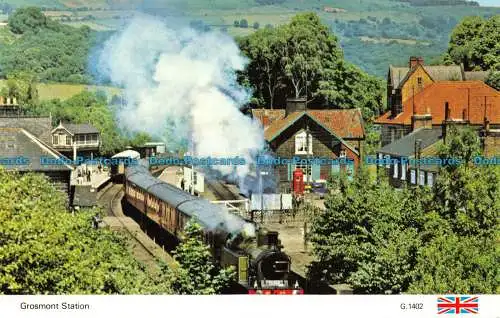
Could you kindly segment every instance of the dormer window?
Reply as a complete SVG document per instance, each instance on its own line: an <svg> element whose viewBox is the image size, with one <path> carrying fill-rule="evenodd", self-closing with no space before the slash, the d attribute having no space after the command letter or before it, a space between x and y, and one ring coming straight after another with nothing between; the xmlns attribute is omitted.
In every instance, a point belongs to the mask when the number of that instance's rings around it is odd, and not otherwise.
<svg viewBox="0 0 500 318"><path fill-rule="evenodd" d="M295 137L295 154L312 154L312 137L310 133L307 139L307 133L304 131L299 132Z"/></svg>

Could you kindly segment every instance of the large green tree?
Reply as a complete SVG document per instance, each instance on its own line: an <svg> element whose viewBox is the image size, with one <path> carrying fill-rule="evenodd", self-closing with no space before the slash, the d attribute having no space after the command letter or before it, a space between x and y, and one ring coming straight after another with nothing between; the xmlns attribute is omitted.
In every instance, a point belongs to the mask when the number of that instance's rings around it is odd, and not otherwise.
<svg viewBox="0 0 500 318"><path fill-rule="evenodd" d="M463 63L465 70L488 70L497 67L500 63L500 15L495 15L486 20L477 16L466 17L456 26L452 32L445 60L457 64Z"/></svg>
<svg viewBox="0 0 500 318"><path fill-rule="evenodd" d="M9 18L9 29L15 36L12 43L6 43L0 46L0 62L2 75L7 76L20 71L34 73L42 81L49 81L83 83L90 83L92 78L87 68L91 48L101 40L97 33L93 32L86 26L76 28L50 20L37 7L29 7L16 10Z"/></svg>
<svg viewBox="0 0 500 318"><path fill-rule="evenodd" d="M44 177L34 174L20 175L4 171L0 166L0 294L110 294L169 293L169 288L165 285L158 285L154 278L149 276L142 265L133 259L123 239L107 229L93 228L92 218L98 211L82 211L73 215L66 210L64 195L56 190Z"/></svg>
<svg viewBox="0 0 500 318"><path fill-rule="evenodd" d="M498 248L500 207L500 168L493 166L476 166L471 163L476 155L480 154L479 140L476 131L451 127L447 132L446 141L438 152L441 157L462 159L462 165L441 167L434 187L430 189L421 187L397 190L388 185L385 176L381 175L377 183L370 181L363 169L351 183L342 178L332 184L332 192L325 201L326 210L316 217L312 229L312 240L317 261L312 264L309 273L312 279L323 279L330 283L350 283L357 292L366 293L400 292L423 293L498 293L498 264L500 253Z"/></svg>
<svg viewBox="0 0 500 318"><path fill-rule="evenodd" d="M381 112L383 105L383 87L380 81L368 75L345 61L336 37L315 13L303 13L295 16L290 23L271 29L264 29L240 40L240 49L251 59L242 77L242 81L252 88L257 105L272 108L279 104L283 105L287 97L299 97L306 96L310 103L317 106L331 105L338 108L349 108L360 107L368 120Z"/></svg>

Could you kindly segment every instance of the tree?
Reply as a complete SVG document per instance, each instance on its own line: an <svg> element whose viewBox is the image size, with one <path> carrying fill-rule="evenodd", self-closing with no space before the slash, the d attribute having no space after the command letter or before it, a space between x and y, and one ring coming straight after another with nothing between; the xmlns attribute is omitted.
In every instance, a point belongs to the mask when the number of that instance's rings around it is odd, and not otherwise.
<svg viewBox="0 0 500 318"><path fill-rule="evenodd" d="M351 183L342 177L331 184L331 193L325 201L326 210L315 217L312 229L313 252L317 260L311 266L308 273L313 280L324 280L330 283L349 283L360 293L408 292L413 293L488 293L499 292L497 263L500 256L500 250L496 247L500 230L500 168L493 166L475 166L471 163L480 150L477 134L472 130L449 127L445 142L439 150L439 156L462 160L462 165L441 167L433 189L417 187L398 191L388 185L384 172L377 183L372 182L362 168Z"/></svg>
<svg viewBox="0 0 500 318"><path fill-rule="evenodd" d="M491 70L485 82L487 84L495 89L500 91L500 70Z"/></svg>
<svg viewBox="0 0 500 318"><path fill-rule="evenodd" d="M486 20L478 16L466 17L456 26L452 32L447 53L445 59L457 64L463 63L465 70L481 69L486 70L493 68L500 63L500 17L496 15Z"/></svg>
<svg viewBox="0 0 500 318"><path fill-rule="evenodd" d="M19 71L20 72L15 72L7 76L6 90L3 91L4 96L16 97L19 104L24 105L33 105L37 103L38 99L37 81L37 77L35 74L27 72Z"/></svg>
<svg viewBox="0 0 500 318"><path fill-rule="evenodd" d="M129 142L122 136L115 119L115 114L109 106L108 108L106 97L89 91L72 96L70 99L63 101L57 99L48 101L43 101L27 110L34 115L42 115L47 116L51 114L55 125L62 121L66 121L76 123L90 123L100 131L101 135L101 153L110 155L122 150Z"/></svg>
<svg viewBox="0 0 500 318"><path fill-rule="evenodd" d="M464 67L468 70L474 67L474 63L472 57L473 48L484 24L484 19L478 16L471 16L469 17L465 17L453 30L451 36L447 53L453 63L458 64L463 63Z"/></svg>
<svg viewBox="0 0 500 318"><path fill-rule="evenodd" d="M235 20L233 24L235 28L236 27L240 27L240 21L236 20Z"/></svg>
<svg viewBox="0 0 500 318"><path fill-rule="evenodd" d="M485 22L483 26L473 49L472 54L476 64L483 70L487 70L492 68L497 65L500 65L500 15L494 15Z"/></svg>
<svg viewBox="0 0 500 318"><path fill-rule="evenodd" d="M241 19L239 23L239 26L242 28L248 28L248 21L245 19Z"/></svg>
<svg viewBox="0 0 500 318"><path fill-rule="evenodd" d="M352 183L341 178L337 184L332 186L332 193L325 202L326 210L315 219L312 228L312 240L317 261L310 267L309 274L313 280L324 279L332 283L351 283L357 292L372 293L383 293L388 290L395 292L405 291L411 282L416 253L420 244L418 232L423 211L422 203L413 199L426 197L425 191L395 191L384 179L377 183L370 181L367 171L361 170Z"/></svg>
<svg viewBox="0 0 500 318"><path fill-rule="evenodd" d="M257 22L256 22L253 24L253 28L257 30L258 28L259 30L260 24Z"/></svg>
<svg viewBox="0 0 500 318"><path fill-rule="evenodd" d="M215 265L209 247L203 243L203 232L201 228L197 223L190 221L185 227L183 240L175 250L174 255L175 260L180 264L180 268L174 269L166 268L163 275L167 277L172 287L176 294L192 294L203 295L216 294L228 286L229 282L233 279L234 273L233 269L218 269Z"/></svg>
<svg viewBox="0 0 500 318"><path fill-rule="evenodd" d="M10 15L8 19L8 24L11 31L16 34L22 34L29 31L37 33L41 29L46 28L48 24L46 16L41 12L40 8L34 7L27 7L25 8L20 8L15 11L14 14Z"/></svg>
<svg viewBox="0 0 500 318"><path fill-rule="evenodd" d="M107 229L93 227L92 220L98 211L92 210L84 210L74 214L68 213L65 207L65 199L63 194L54 188L44 176L36 174L18 174L6 171L0 167L0 231L0 294L127 294L150 293L170 293L168 286L157 283L131 255L124 239Z"/></svg>
<svg viewBox="0 0 500 318"><path fill-rule="evenodd" d="M319 107L326 105L332 105L337 108L351 108L358 107L362 109L364 118L369 120L383 111L383 83L379 80L364 73L359 69L344 61L337 39L326 26L322 24L318 16L312 13L296 15L289 24L270 29L260 30L246 37L239 41L240 48L250 60L240 82L248 83L253 90L255 99L264 101L267 107L274 108L276 103L284 104L286 97L301 97L307 95L309 103Z"/></svg>

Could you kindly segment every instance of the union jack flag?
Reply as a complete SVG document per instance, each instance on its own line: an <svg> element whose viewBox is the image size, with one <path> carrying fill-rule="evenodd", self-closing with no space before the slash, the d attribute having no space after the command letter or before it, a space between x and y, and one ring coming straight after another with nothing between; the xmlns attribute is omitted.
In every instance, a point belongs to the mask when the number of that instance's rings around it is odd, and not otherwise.
<svg viewBox="0 0 500 318"><path fill-rule="evenodd" d="M446 296L442 297L438 297L437 304L438 314L477 314L479 311L479 297L461 296Z"/></svg>

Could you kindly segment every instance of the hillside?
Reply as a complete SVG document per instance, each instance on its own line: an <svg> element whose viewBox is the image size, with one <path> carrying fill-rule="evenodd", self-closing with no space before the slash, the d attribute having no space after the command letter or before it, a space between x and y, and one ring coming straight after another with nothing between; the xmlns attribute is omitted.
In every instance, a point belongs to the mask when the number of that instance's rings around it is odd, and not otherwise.
<svg viewBox="0 0 500 318"><path fill-rule="evenodd" d="M98 31L115 30L120 28L139 11L167 17L173 25L188 25L205 30L212 29L223 31L235 36L246 36L259 28L276 26L287 22L296 14L303 11L312 11L318 14L334 31L340 39L346 58L371 74L385 76L388 63L397 64L405 64L409 55L421 55L430 63L447 48L450 31L463 16L476 15L485 17L500 14L500 8L484 7L462 0L361 0L357 1L345 0L319 0L315 1L293 0L169 0L97 0L7 0L2 1L15 7L30 4L45 7L45 14L53 19L77 27L84 25Z"/></svg>

